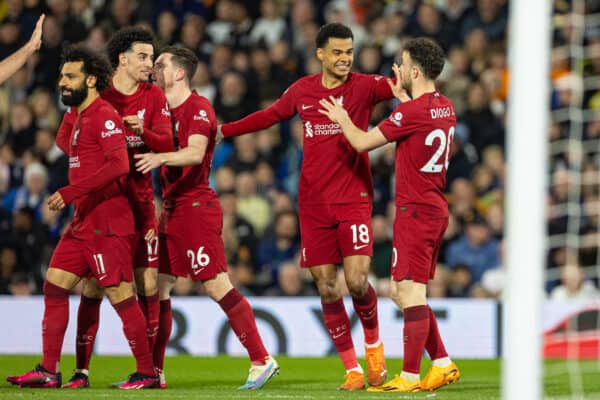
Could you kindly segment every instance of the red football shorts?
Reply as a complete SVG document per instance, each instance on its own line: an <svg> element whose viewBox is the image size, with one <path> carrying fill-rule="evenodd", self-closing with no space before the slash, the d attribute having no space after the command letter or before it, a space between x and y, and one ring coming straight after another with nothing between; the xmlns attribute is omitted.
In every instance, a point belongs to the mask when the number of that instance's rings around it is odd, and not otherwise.
<svg viewBox="0 0 600 400"><path fill-rule="evenodd" d="M448 217L432 216L417 210L413 207L404 206L396 208L396 215L394 223L393 248L391 274L395 281L410 280L421 283L427 284L434 276L439 252L448 223Z"/></svg>
<svg viewBox="0 0 600 400"><path fill-rule="evenodd" d="M49 264L50 268L57 268L74 274L83 278L95 277L99 285L105 287L118 285L121 281L132 282L132 266L131 237L95 235L88 239L81 239L74 237L68 229L60 240L54 251Z"/></svg>
<svg viewBox="0 0 600 400"><path fill-rule="evenodd" d="M373 251L371 217L372 207L371 203L352 203L350 204L342 204L311 206L304 206L299 209L299 216L302 246L301 253L301 267L305 268L327 264L340 264L345 256L362 255L372 256Z"/></svg>
<svg viewBox="0 0 600 400"><path fill-rule="evenodd" d="M179 277L185 277L189 276L194 280L205 280L213 278L219 273L227 271L224 246L221 236L223 215L218 201L213 200L206 202L202 201L194 202L190 205L178 206L173 209L165 209L161 217L161 231L159 235L159 272Z"/></svg>

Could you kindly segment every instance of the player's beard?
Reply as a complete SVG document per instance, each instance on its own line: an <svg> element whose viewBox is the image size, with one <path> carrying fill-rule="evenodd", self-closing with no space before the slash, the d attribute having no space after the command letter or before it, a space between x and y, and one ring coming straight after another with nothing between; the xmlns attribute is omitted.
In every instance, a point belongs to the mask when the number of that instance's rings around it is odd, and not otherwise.
<svg viewBox="0 0 600 400"><path fill-rule="evenodd" d="M73 106L77 107L87 98L88 94L88 88L85 82L79 87L74 89L69 89L71 93L70 95L63 95L62 90L67 88L61 88L61 99L62 103L66 106Z"/></svg>

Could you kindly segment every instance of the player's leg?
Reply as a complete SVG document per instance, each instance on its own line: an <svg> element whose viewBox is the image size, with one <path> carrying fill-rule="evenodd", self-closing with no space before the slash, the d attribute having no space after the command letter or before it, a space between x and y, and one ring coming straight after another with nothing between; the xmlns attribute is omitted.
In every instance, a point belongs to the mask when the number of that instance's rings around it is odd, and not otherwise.
<svg viewBox="0 0 600 400"><path fill-rule="evenodd" d="M299 214L302 244L301 259L301 268L309 268L320 296L324 320L327 329L346 371L344 383L337 388L341 390L359 390L364 388L364 372L357 359L350 329L350 321L343 302L342 293L337 277L337 265L342 262L342 256L336 235L336 221L334 213L329 205L322 207L301 207Z"/></svg>
<svg viewBox="0 0 600 400"><path fill-rule="evenodd" d="M449 384L458 382L460 376L460 372L457 366L449 357L440 334L436 318L431 308L428 305L428 311L430 324L430 328L425 347L432 361L432 365L427 374L421 382L421 390L427 390L432 391ZM435 270L437 263L438 256L446 226L445 224L441 223L436 247L432 259L430 278L434 279Z"/></svg>
<svg viewBox="0 0 600 400"><path fill-rule="evenodd" d="M158 269L159 245L159 238L155 234L149 241L140 234L135 244L134 257L134 275L139 305L145 317L147 324L147 334L151 350L153 347L158 329L160 308L158 289L157 285Z"/></svg>
<svg viewBox="0 0 600 400"><path fill-rule="evenodd" d="M164 371L164 362L166 351L172 330L172 317L170 293L175 284L177 277L172 275L160 272L158 275L158 286L160 306L159 316L158 331L153 349L153 361L159 377L159 387L164 390L167 386Z"/></svg>
<svg viewBox="0 0 600 400"><path fill-rule="evenodd" d="M310 271L318 290L321 300L324 322L328 330L329 334L340 357L346 371L344 383L338 387L338 390L359 390L364 388L364 371L358 362L351 334L351 327L349 318L343 302L342 293L337 277L337 266L330 264L310 267Z"/></svg>
<svg viewBox="0 0 600 400"><path fill-rule="evenodd" d="M246 383L239 389L259 389L280 371L278 364L268 353L263 343L257 327L254 314L248 300L232 285L227 272L219 272L212 278L202 281L209 297L219 304L227 316L232 329L248 353L251 362L251 366Z"/></svg>
<svg viewBox="0 0 600 400"><path fill-rule="evenodd" d="M177 270L185 271L185 266L183 261L178 258L178 249L177 244L166 235L162 233L159 236L159 247L158 288L160 305L158 331L154 345L153 352L153 360L159 379L159 388L164 389L167 387L166 379L164 369L164 362L166 350L171 335L172 327L172 317L170 293L177 279Z"/></svg>
<svg viewBox="0 0 600 400"><path fill-rule="evenodd" d="M67 233L66 233L60 241L53 254L43 287L44 297L44 314L42 324L42 332L43 354L41 363L31 371L21 375L7 377L7 381L21 387L33 387L56 388L61 386L61 375L59 371L60 354L69 317L69 292L86 273L85 263L79 242Z"/></svg>
<svg viewBox="0 0 600 400"><path fill-rule="evenodd" d="M89 366L99 325L101 301L104 295L104 288L98 284L94 278L89 279L84 279L84 284L79 306L77 318L76 355L76 367L74 373L67 383L63 384L63 388L84 388L89 387Z"/></svg>
<svg viewBox="0 0 600 400"><path fill-rule="evenodd" d="M97 237L91 245L95 260L101 254L102 263L96 263L96 267L92 271L97 281L105 287L105 292L110 302L122 321L124 333L136 361L136 372L131 375L127 381L117 386L122 389L137 389L153 387L158 384L146 333L146 322L134 294L132 285L131 250L131 238L110 236L111 237Z"/></svg>
<svg viewBox="0 0 600 400"><path fill-rule="evenodd" d="M378 303L377 296L374 289L368 282L368 276L371 258L365 255L352 255L344 258L344 270L346 283L352 297L354 309L362 324L365 341L365 356L367 363L367 380L370 386L379 386L383 384L387 377L387 368L384 355L384 347L379 336L378 311Z"/></svg>

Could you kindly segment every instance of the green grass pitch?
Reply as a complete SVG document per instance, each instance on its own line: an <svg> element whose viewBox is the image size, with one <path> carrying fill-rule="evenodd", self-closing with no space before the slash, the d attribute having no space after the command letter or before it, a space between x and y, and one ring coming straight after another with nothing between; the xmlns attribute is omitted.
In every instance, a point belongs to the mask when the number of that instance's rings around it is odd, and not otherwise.
<svg viewBox="0 0 600 400"><path fill-rule="evenodd" d="M396 393L339 392L334 389L343 381L343 370L340 362L336 357L316 358L299 358L277 357L281 367L281 373L259 391L240 391L236 388L244 382L249 365L247 359L223 356L213 357L198 357L180 356L168 357L166 363L167 382L170 387L166 390L120 391L108 388L111 383L121 380L135 369L132 357L119 357L97 356L93 358L91 368L91 388L76 390L36 389L21 389L11 386L3 380L5 376L24 372L32 368L39 360L39 356L10 356L0 355L0 399L110 399L114 398L133 399L294 399L373 399L377 398L412 399L457 399L484 400L500 398L500 360L456 360L462 372L461 383L445 387L433 393L400 394ZM547 372L544 387L546 399L571 399L571 382L564 362L546 362ZM585 399L600 398L599 362L583 362L577 364L582 368L581 375ZM68 379L74 366L74 356L64 356L62 362L63 379ZM400 368L401 360L388 359L390 376ZM429 365L429 360L423 360L423 375Z"/></svg>

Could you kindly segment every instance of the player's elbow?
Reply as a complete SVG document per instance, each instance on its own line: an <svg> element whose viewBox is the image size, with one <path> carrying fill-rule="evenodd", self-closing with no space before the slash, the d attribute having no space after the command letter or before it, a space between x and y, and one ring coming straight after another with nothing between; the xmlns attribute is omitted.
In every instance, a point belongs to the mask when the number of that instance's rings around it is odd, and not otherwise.
<svg viewBox="0 0 600 400"><path fill-rule="evenodd" d="M352 147L359 153L362 153L367 152L370 150L367 144L361 141L358 141L354 143L351 143Z"/></svg>

